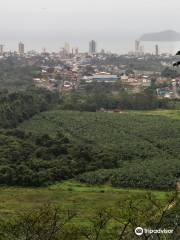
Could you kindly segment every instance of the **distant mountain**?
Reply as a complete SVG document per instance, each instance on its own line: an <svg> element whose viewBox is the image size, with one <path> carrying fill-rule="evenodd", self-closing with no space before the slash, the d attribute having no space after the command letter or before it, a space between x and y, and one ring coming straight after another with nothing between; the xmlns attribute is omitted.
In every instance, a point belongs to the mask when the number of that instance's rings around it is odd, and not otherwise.
<svg viewBox="0 0 180 240"><path fill-rule="evenodd" d="M172 30L166 30L168 31L163 31L154 33L150 33L144 34L142 37L141 35L140 41L167 41L171 42L180 41L180 33L177 32Z"/></svg>

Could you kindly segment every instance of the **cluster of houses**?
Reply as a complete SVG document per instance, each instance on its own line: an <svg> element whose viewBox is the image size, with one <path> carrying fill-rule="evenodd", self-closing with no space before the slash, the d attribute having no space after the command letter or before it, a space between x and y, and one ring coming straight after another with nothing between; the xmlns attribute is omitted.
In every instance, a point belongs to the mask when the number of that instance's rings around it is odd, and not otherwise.
<svg viewBox="0 0 180 240"><path fill-rule="evenodd" d="M131 90L133 92L139 92L143 89L147 88L151 86L151 78L152 77L141 74L131 74L127 75L126 74L122 75L120 80L121 80L122 85L127 89Z"/></svg>
<svg viewBox="0 0 180 240"><path fill-rule="evenodd" d="M76 87L77 83L78 77L76 72L71 69L73 68L68 67L63 65L63 66L50 67L46 66L42 66L40 76L33 79L36 86L38 87L42 87L52 91L54 90L58 90L59 92L66 91L70 91Z"/></svg>
<svg viewBox="0 0 180 240"><path fill-rule="evenodd" d="M161 98L167 98L171 99L175 98L177 99L178 97L178 99L180 98L179 94L180 84L180 79L179 77L174 79L163 78L159 77L161 78L158 78L156 82L157 82L159 86L156 90L157 95Z"/></svg>
<svg viewBox="0 0 180 240"><path fill-rule="evenodd" d="M122 64L118 66L111 64L100 64L95 56L91 57L87 55L79 55L76 57L70 59L66 59L58 58L58 56L45 56L47 55L39 57L39 61L41 64L41 73L33 79L36 86L46 88L52 91L56 90L60 92L69 92L69 91L82 89L81 93L84 87L84 83L88 85L94 82L104 83L117 83L123 88L129 92L136 93L140 92L152 85L152 79L156 76L155 78L157 87L156 91L157 95L161 98L179 98L178 90L180 87L180 78L176 78L174 79L161 77L159 72L145 71L132 70L130 73L126 71L128 66ZM53 59L57 64L49 64Z"/></svg>
<svg viewBox="0 0 180 240"><path fill-rule="evenodd" d="M117 75L106 72L100 72L90 73L84 76L83 71L86 66L80 65L81 66L73 65L69 65L63 64L55 67L41 66L41 72L39 76L33 79L36 86L39 87L45 88L52 91L56 90L60 92L66 92L78 89L80 86L82 81L87 84L91 83L95 81L98 82L115 83L117 82L122 85L122 87L128 91L135 93L140 92L144 89L150 87L152 83L151 75L146 75L138 73ZM172 79L164 78L160 77L156 79L156 84L160 86L156 90L157 96L165 98L180 98L177 90L180 86L180 78Z"/></svg>

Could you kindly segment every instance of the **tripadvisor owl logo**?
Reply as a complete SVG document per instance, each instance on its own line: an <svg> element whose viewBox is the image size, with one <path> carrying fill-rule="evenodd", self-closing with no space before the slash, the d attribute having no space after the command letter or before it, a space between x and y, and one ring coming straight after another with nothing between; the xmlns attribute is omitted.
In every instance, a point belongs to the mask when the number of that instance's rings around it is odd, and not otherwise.
<svg viewBox="0 0 180 240"><path fill-rule="evenodd" d="M139 227L138 226L135 230L135 234L138 236L142 236L144 231L143 232L143 228Z"/></svg>

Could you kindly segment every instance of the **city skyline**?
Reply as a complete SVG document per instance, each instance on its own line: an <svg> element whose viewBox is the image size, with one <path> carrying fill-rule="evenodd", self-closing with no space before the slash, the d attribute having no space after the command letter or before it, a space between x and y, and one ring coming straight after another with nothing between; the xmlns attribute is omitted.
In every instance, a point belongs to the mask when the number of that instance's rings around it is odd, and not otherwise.
<svg viewBox="0 0 180 240"><path fill-rule="evenodd" d="M131 52L142 55L142 54L147 53L158 55L162 53L166 53L175 54L180 47L180 41L178 42L148 42L137 40L132 41L127 43L126 47L123 52L120 51L121 47L119 43L119 48L116 52L111 49L104 48L104 46L101 42L101 44L95 40L90 40L92 41L87 41L85 44L85 48L83 49L78 46L81 44L72 44L66 41L59 47L57 49L49 48L45 46L41 45L40 49L34 48L30 48L27 43L22 41L14 42L14 47L12 50L8 44L9 43L3 44L5 43L0 42L0 53L7 52L16 52L20 54L22 54L25 52L33 51L40 52L60 52L64 51L68 54L71 53L84 52L92 54L100 52L109 52L117 54L125 54ZM97 50L97 46L98 44L98 48Z"/></svg>
<svg viewBox="0 0 180 240"><path fill-rule="evenodd" d="M74 1L68 0L53 0L53 5L51 0L33 0L26 2L23 0L9 1L11 0L1 0L1 7L0 25L1 33L0 41L7 48L12 50L16 49L16 45L21 39L26 45L28 50L33 49L41 50L44 47L53 51L57 51L63 46L66 41L75 47L79 47L83 51L87 50L87 43L91 39L95 39L100 47L115 52L126 52L134 49L134 42L142 33L151 32L162 31L166 29L171 29L180 32L180 28L178 23L179 17L179 11L180 3L176 0L168 0L164 1L160 0L129 0L125 1L121 0L78 0Z"/></svg>

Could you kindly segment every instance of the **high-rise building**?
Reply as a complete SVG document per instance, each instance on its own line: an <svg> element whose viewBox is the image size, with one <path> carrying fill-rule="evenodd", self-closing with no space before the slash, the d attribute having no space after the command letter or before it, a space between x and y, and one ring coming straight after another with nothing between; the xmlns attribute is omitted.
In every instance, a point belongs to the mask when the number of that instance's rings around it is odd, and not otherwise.
<svg viewBox="0 0 180 240"><path fill-rule="evenodd" d="M89 53L91 54L95 54L97 51L97 43L93 40L92 39L89 43Z"/></svg>
<svg viewBox="0 0 180 240"><path fill-rule="evenodd" d="M141 41L137 40L135 42L135 52L136 54L139 53L139 52L140 48L139 50L140 46L140 42Z"/></svg>
<svg viewBox="0 0 180 240"><path fill-rule="evenodd" d="M18 47L18 51L20 55L23 55L25 51L25 48L23 43L21 42L20 42Z"/></svg>
<svg viewBox="0 0 180 240"><path fill-rule="evenodd" d="M4 45L0 44L0 55L3 55L4 51Z"/></svg>
<svg viewBox="0 0 180 240"><path fill-rule="evenodd" d="M159 46L157 45L155 45L155 55L158 56L159 56Z"/></svg>

